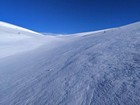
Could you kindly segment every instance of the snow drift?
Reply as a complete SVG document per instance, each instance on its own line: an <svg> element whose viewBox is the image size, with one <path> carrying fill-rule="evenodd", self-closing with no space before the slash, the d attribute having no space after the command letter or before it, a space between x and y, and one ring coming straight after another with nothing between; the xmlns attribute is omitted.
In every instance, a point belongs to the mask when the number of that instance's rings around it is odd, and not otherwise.
<svg viewBox="0 0 140 105"><path fill-rule="evenodd" d="M10 27L4 26L0 24L0 89L0 105L139 105L140 101L140 22L136 23L125 26L102 31L93 32L77 34L65 36L43 36L35 32ZM13 50L13 46L16 50L15 53L11 53ZM26 50L19 51L23 46ZM21 45L21 42L26 43ZM31 44L30 48L26 49ZM20 31L20 34L16 33Z"/></svg>

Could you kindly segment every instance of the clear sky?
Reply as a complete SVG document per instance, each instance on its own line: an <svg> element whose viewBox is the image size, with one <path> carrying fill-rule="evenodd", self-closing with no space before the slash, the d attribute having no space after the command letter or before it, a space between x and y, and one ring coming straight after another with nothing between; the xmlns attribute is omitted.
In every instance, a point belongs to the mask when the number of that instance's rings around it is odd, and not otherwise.
<svg viewBox="0 0 140 105"><path fill-rule="evenodd" d="M91 31L108 28L115 27L135 22L140 21L140 0L0 0L0 20L21 26L38 32L57 33L73 33Z"/></svg>

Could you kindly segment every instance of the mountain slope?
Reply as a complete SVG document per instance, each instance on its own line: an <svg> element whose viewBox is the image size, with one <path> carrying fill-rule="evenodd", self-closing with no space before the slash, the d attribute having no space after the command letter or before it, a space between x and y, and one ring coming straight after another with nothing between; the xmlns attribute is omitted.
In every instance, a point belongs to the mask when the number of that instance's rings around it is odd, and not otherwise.
<svg viewBox="0 0 140 105"><path fill-rule="evenodd" d="M3 22L0 21L0 58L1 58L13 55L19 53L35 49L36 48L37 48L45 43L48 43L53 40L51 39L57 39L52 36L47 36L41 35L41 34L24 28L17 26L7 23Z"/></svg>
<svg viewBox="0 0 140 105"><path fill-rule="evenodd" d="M57 36L52 38L50 44L44 43L41 46L26 52L18 53L14 55L0 59L0 102L1 105L139 105L140 101L140 23L136 23L130 25L112 29L103 31L96 32L92 32L84 34L71 36ZM47 37L46 41L49 39Z"/></svg>

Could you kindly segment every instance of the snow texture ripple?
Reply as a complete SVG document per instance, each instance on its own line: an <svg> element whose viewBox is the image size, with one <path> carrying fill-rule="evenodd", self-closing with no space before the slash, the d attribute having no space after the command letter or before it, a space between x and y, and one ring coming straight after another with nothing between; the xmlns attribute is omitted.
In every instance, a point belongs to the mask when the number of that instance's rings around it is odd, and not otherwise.
<svg viewBox="0 0 140 105"><path fill-rule="evenodd" d="M0 63L0 105L140 105L140 22L136 23L125 26L102 31L92 32L87 33L83 34L63 36L45 36L21 29L20 31L12 28L10 32L6 32L6 27L0 26L0 56L1 54ZM19 51L22 47L26 50ZM5 42L1 40L5 38ZM23 33L23 34L16 33L18 32ZM25 44L21 44L22 41ZM29 48L26 46L30 46ZM5 56L5 52L7 53Z"/></svg>

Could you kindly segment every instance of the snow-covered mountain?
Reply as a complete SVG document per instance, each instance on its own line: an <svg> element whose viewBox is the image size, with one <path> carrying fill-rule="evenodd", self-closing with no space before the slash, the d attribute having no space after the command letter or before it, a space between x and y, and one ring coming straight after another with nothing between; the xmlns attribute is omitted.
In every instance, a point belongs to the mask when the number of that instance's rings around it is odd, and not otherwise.
<svg viewBox="0 0 140 105"><path fill-rule="evenodd" d="M0 105L139 105L140 101L140 24L139 22L125 26L111 29L93 32L80 33L72 35L60 36L44 36L38 33L30 31L26 29L21 28L1 22L0 25L0 92Z"/></svg>
<svg viewBox="0 0 140 105"><path fill-rule="evenodd" d="M57 39L52 37L54 36L47 36L41 35L41 34L24 28L14 25L4 22L0 21L0 58L1 58L13 55L20 52L31 50L37 48L45 43L48 43L53 40L51 39Z"/></svg>

